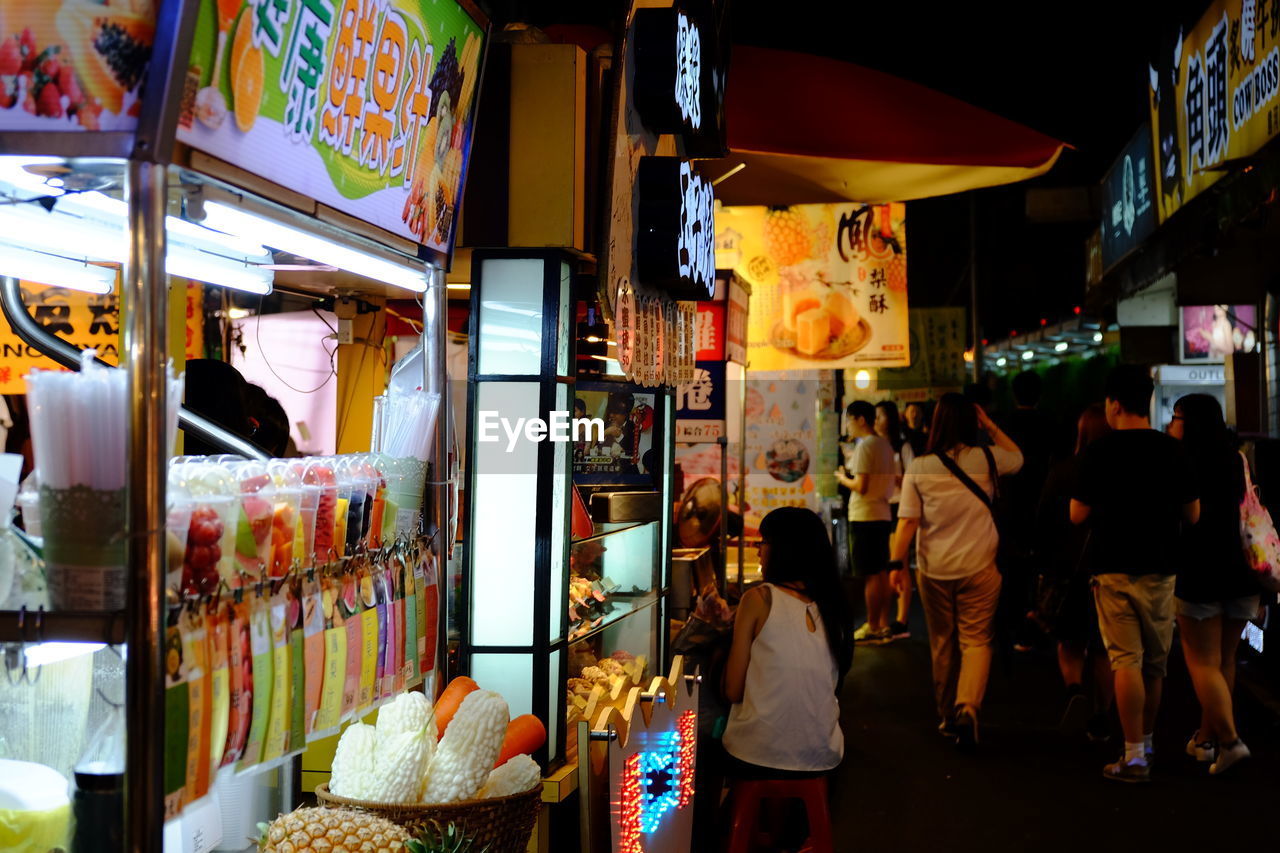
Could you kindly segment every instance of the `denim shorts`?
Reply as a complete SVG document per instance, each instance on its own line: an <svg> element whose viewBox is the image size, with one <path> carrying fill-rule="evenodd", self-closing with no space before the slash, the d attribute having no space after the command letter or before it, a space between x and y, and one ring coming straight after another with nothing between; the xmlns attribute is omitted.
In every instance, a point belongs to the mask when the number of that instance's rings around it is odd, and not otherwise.
<svg viewBox="0 0 1280 853"><path fill-rule="evenodd" d="M1260 603L1260 595L1254 595L1239 598L1213 602L1192 602L1177 598L1176 603L1178 615L1201 621L1220 616L1230 619L1246 621L1254 619L1258 614Z"/></svg>

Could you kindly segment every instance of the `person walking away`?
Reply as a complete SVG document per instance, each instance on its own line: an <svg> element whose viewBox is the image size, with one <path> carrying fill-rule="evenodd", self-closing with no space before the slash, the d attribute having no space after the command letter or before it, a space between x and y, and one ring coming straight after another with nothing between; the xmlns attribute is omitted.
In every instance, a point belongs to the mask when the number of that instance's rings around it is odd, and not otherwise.
<svg viewBox="0 0 1280 853"><path fill-rule="evenodd" d="M764 582L745 593L735 615L732 642L722 685L731 708L722 741L727 754L726 777L742 779L805 778L823 774L838 766L844 755L844 737L839 724L838 693L853 659L852 623L824 523L818 515L805 508L785 507L772 510L760 523L760 559Z"/></svg>
<svg viewBox="0 0 1280 853"><path fill-rule="evenodd" d="M927 454L912 461L904 478L891 567L899 584L906 583L904 563L912 536L916 537L919 589L929 635L936 705L941 722L938 730L962 747L972 747L979 741L979 716L992 662L995 618L1002 580L996 566L998 535L991 506L998 476L1015 472L1022 463L1022 455L1015 443L977 406L954 392L942 396L935 410ZM979 445L979 427L986 431L992 446Z"/></svg>
<svg viewBox="0 0 1280 853"><path fill-rule="evenodd" d="M1035 549L1036 509L1048 474L1054 439L1054 425L1047 416L1037 410L1043 387L1041 376L1031 369L1015 375L1011 385L1015 408L1000 424L1023 453L1024 462L1019 471L1002 479L998 506L1004 539L1001 543L1001 570L1004 583L998 628L1006 646L1010 645L1018 652L1030 651L1042 637L1028 616L1033 599L1033 587L1039 568L1033 555Z"/></svg>
<svg viewBox="0 0 1280 853"><path fill-rule="evenodd" d="M881 401L875 405L876 413L874 428L877 435L889 441L893 450L895 471L894 488L889 500L891 519L891 530L896 529L901 492L901 485L906 469L915 458L913 448L907 440L901 423L897 406L893 401ZM890 593L897 595L896 617L889 623L890 641L910 638L909 619L912 590L909 573L898 578L907 582L896 587L890 578ZM892 551L892 538L889 545Z"/></svg>
<svg viewBox="0 0 1280 853"><path fill-rule="evenodd" d="M1067 691L1067 704L1061 726L1064 731L1074 731L1082 722L1090 741L1107 740L1109 727L1108 715L1114 696L1112 672L1101 639L1089 576L1080 570L1087 535L1083 529L1069 522L1070 498L1075 493L1083 451L1110 431L1103 404L1094 403L1078 418L1075 454L1054 464L1048 473L1036 514L1035 557L1042 570L1043 583L1053 587L1049 594L1039 596L1039 602L1054 608L1054 612L1038 614L1051 637L1056 641L1058 665ZM1083 687L1086 665L1092 663L1093 699L1091 703Z"/></svg>
<svg viewBox="0 0 1280 853"><path fill-rule="evenodd" d="M1245 623L1258 615L1261 589L1244 555L1240 529L1240 505L1245 493L1245 461L1226 426L1220 404L1213 396L1192 393L1177 400L1167 432L1182 442L1191 464L1200 501L1200 522L1185 531L1179 552L1181 558L1175 589L1177 619L1183 652L1202 711L1201 726L1186 745L1189 755L1209 764L1209 773L1218 775L1251 754L1236 731L1233 709L1236 652Z"/></svg>
<svg viewBox="0 0 1280 853"><path fill-rule="evenodd" d="M895 471L892 445L873 431L877 412L870 402L858 400L848 404L848 432L858 439L849 469L838 468L835 473L836 479L850 490L848 514L849 525L850 561L854 576L863 581L868 619L855 633L855 642L871 644L884 644L892 641L890 626L891 592L888 571L892 517L889 500L894 490Z"/></svg>
<svg viewBox="0 0 1280 853"><path fill-rule="evenodd" d="M1174 624L1174 591L1181 523L1196 524L1201 507L1188 460L1178 441L1151 428L1148 414L1154 385L1146 369L1126 364L1113 369L1105 385L1106 417L1113 431L1094 442L1086 451L1069 511L1072 523L1091 525L1085 563L1094 578L1094 592L1100 630L1114 674L1117 707L1125 739L1125 754L1102 769L1105 778L1126 782L1147 782L1153 749L1152 733L1161 698Z"/></svg>

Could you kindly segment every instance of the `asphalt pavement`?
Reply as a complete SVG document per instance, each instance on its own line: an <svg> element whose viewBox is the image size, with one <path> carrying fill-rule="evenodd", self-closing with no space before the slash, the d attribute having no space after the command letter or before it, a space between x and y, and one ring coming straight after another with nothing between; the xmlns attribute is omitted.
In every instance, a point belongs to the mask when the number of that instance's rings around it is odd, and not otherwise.
<svg viewBox="0 0 1280 853"><path fill-rule="evenodd" d="M1130 785L1102 778L1101 768L1123 750L1118 731L1110 744L1089 743L1082 733L1066 734L1058 728L1067 699L1050 649L997 659L984 708L981 747L973 754L960 753L937 732L932 700L927 637L917 605L912 637L884 647L858 647L841 702L846 744L845 760L831 781L833 832L838 853L942 853L1024 851L1039 853L1105 853L1109 851L1280 850L1280 717L1245 690L1237 689L1238 728L1254 756L1215 778L1183 751L1198 722L1199 711L1180 652L1175 648L1155 737L1156 753L1149 785Z"/></svg>

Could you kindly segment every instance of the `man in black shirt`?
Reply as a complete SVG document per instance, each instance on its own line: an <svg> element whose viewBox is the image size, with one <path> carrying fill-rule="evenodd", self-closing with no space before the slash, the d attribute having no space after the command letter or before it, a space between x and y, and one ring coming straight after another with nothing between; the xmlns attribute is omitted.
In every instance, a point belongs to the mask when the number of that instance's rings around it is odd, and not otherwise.
<svg viewBox="0 0 1280 853"><path fill-rule="evenodd" d="M1180 524L1198 521L1199 503L1189 466L1179 442L1151 428L1148 414L1154 385L1147 370L1124 364L1113 371L1106 384L1106 415L1113 432L1092 443L1083 457L1079 482L1069 508L1073 523L1091 525L1084 563L1095 577L1095 595L1100 629L1115 675L1116 701L1125 737L1125 755L1104 768L1104 777L1127 782L1148 782L1152 731L1160 700L1173 629L1173 597Z"/></svg>

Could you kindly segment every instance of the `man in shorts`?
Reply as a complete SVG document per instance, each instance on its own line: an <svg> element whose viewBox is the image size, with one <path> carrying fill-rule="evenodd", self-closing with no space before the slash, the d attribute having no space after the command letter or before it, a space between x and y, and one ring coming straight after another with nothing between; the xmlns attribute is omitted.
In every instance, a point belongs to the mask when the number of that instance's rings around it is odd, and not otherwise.
<svg viewBox="0 0 1280 853"><path fill-rule="evenodd" d="M874 432L875 407L867 401L857 400L847 407L848 433L858 440L847 470L837 469L836 478L850 490L848 509L850 548L850 562L854 576L863 580L868 619L855 633L855 641L864 644L886 644L894 639L890 626L892 596L888 572L890 539L892 532L892 514L889 502L894 490L896 471L893 448L889 441Z"/></svg>
<svg viewBox="0 0 1280 853"><path fill-rule="evenodd" d="M1149 415L1153 384L1147 369L1122 364L1109 375L1105 389L1107 421L1114 431L1091 444L1084 455L1078 484L1070 506L1071 521L1091 526L1085 564L1092 575L1100 631L1115 675L1116 702L1125 738L1125 753L1117 762L1104 766L1104 777L1123 782L1148 782L1154 723L1159 704L1173 632L1175 570L1181 523L1195 524L1199 516L1199 504L1189 464L1177 440L1151 428Z"/></svg>

